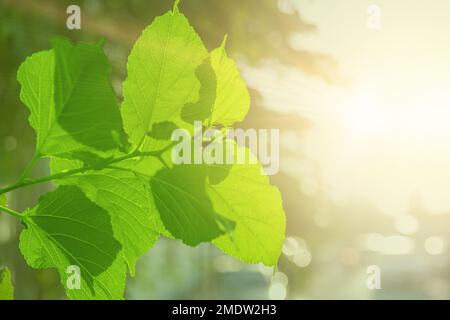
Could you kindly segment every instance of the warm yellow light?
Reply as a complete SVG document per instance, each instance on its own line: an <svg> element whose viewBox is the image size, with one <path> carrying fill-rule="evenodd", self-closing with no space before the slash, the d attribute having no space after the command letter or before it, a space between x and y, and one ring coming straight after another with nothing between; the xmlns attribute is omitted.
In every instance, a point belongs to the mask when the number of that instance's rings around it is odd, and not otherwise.
<svg viewBox="0 0 450 320"><path fill-rule="evenodd" d="M353 0L352 8L360 6L361 11L337 4L322 4L314 2L305 2L301 5L302 13L310 16L320 27L316 34L301 37L301 47L330 54L338 62L340 75L344 79L338 84L331 84L270 61L258 68L246 67L244 74L250 86L261 90L265 105L277 112L298 114L310 120L312 127L299 135L282 137L284 147L288 148L289 154L283 157L282 170L299 178L301 192L307 195L323 194L338 204L362 200L377 207L384 213L390 215L410 215L411 201L420 202L429 213L450 213L450 65L447 60L450 54L448 19L443 13L450 4L442 2L439 6L429 6L429 11L425 15L422 2L405 0L383 2L383 12L388 15L379 31L373 32L367 29L359 14L366 9L361 1ZM410 231L400 227L402 234L412 234L416 227L411 225ZM322 8L331 5L334 10L332 14ZM393 17L402 16L401 24ZM410 10L400 12L407 5ZM341 24L344 16L346 23Z"/></svg>
<svg viewBox="0 0 450 320"><path fill-rule="evenodd" d="M377 103L377 97L363 91L350 96L346 99L347 106L341 106L343 114L343 125L345 126L346 132L350 139L358 139L373 134L379 134L384 129L388 119L383 113L380 107Z"/></svg>

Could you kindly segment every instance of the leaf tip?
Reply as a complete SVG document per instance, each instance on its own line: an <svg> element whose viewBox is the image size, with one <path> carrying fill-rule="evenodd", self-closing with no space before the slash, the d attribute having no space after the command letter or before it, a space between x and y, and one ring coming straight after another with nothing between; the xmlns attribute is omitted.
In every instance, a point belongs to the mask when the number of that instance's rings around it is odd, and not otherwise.
<svg viewBox="0 0 450 320"><path fill-rule="evenodd" d="M179 13L179 9L178 6L180 2L180 0L175 0L173 8L173 13Z"/></svg>
<svg viewBox="0 0 450 320"><path fill-rule="evenodd" d="M96 44L99 48L103 48L106 42L106 39L105 38L101 38Z"/></svg>
<svg viewBox="0 0 450 320"><path fill-rule="evenodd" d="M128 264L128 268L130 273L130 276L134 278L136 274L135 267L134 265Z"/></svg>
<svg viewBox="0 0 450 320"><path fill-rule="evenodd" d="M273 278L276 274L277 272L278 263L278 259L277 261L273 266L273 276L272 274Z"/></svg>
<svg viewBox="0 0 450 320"><path fill-rule="evenodd" d="M72 45L71 41L68 39L64 37L60 36L51 36L49 40L49 42L53 48L57 48L56 47L64 44L68 44Z"/></svg>
<svg viewBox="0 0 450 320"><path fill-rule="evenodd" d="M225 49L226 43L227 45L228 38L228 34L225 35L220 47L221 49Z"/></svg>

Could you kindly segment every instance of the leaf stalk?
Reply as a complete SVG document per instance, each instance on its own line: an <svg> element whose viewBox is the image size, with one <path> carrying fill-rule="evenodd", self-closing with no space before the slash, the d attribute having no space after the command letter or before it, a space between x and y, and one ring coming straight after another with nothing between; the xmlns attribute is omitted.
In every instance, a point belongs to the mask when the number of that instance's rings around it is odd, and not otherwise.
<svg viewBox="0 0 450 320"><path fill-rule="evenodd" d="M25 216L13 210L3 206L0 206L0 212L2 212L2 211L9 214L14 216L22 220L24 217Z"/></svg>

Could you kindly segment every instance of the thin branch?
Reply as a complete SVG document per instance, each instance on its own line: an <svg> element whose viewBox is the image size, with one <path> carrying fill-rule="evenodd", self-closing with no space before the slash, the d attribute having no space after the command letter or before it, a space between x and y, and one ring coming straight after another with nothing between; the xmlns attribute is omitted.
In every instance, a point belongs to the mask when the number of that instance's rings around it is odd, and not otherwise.
<svg viewBox="0 0 450 320"><path fill-rule="evenodd" d="M87 166L82 168L66 171L51 175L39 178L33 179L26 179L3 189L0 189L0 195L22 188L51 181L60 179L82 173L93 170L98 170L100 169L89 166ZM133 152L129 154L116 158L112 159L104 164L103 168L105 168L112 164L120 162L128 159L144 157L148 157L152 156L157 158L172 146L171 144L160 150L148 152Z"/></svg>
<svg viewBox="0 0 450 320"><path fill-rule="evenodd" d="M35 165L39 160L41 158L40 155L36 154L35 154L32 159L27 165L24 171L18 180L17 184L22 182L26 179L27 179L29 175L33 169Z"/></svg>
<svg viewBox="0 0 450 320"><path fill-rule="evenodd" d="M13 210L3 206L0 206L0 212L4 212L14 216L20 219L23 219L24 217L23 215Z"/></svg>
<svg viewBox="0 0 450 320"><path fill-rule="evenodd" d="M3 194L10 192L14 190L34 185L43 183L48 182L59 179L69 176L84 172L89 170L93 170L90 168L81 168L79 169L78 169L62 172L52 175L35 179L28 179L5 188L0 190L0 195Z"/></svg>

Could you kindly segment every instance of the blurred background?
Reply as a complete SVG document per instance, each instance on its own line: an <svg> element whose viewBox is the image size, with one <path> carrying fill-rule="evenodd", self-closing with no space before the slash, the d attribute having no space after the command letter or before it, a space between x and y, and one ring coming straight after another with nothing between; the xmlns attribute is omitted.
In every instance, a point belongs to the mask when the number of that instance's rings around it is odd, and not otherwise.
<svg viewBox="0 0 450 320"><path fill-rule="evenodd" d="M450 299L450 262L449 258L450 210L450 2L418 0L238 0L182 0L180 7L210 49L217 47L225 34L229 34L228 51L235 58L251 92L252 102L250 114L241 126L245 128L281 128L281 170L271 181L281 189L287 216L287 236L277 271L258 265L247 265L224 255L210 244L191 249L175 241L163 239L138 263L136 277L129 279L125 296L131 299ZM126 76L126 60L133 44L145 26L172 7L173 0L140 1L136 0L0 0L0 187L15 182L33 154L35 136L27 121L28 113L20 102L16 72L21 62L32 53L49 48L48 38L58 34L77 41L95 42L102 38L107 39L106 50L113 67L112 79L117 95L121 98L121 84ZM64 293L55 270L34 270L27 267L18 249L18 237L22 226L10 216L0 214L0 261L12 270L17 299L64 299ZM9 194L9 205L18 211L33 206L40 195L51 189L52 185L41 185ZM81 6L82 30L68 30L66 9L71 3ZM381 290L372 290L367 287L367 267L377 265L381 272ZM48 175L48 164L43 162L35 169L34 175Z"/></svg>

